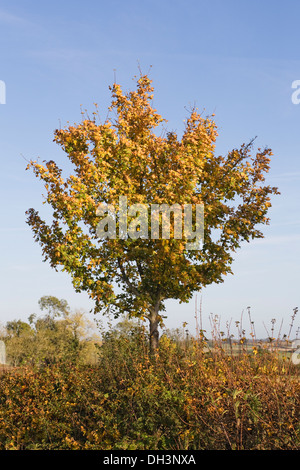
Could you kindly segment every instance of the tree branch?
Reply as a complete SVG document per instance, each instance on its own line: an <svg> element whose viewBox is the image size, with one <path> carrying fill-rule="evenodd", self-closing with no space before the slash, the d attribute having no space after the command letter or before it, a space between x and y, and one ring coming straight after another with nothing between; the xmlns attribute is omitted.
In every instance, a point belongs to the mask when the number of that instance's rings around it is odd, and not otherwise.
<svg viewBox="0 0 300 470"><path fill-rule="evenodd" d="M126 283L129 289L132 293L138 297L140 296L140 294L137 288L131 283L129 279L121 262L120 257L118 260L118 265L120 269L121 273L122 280Z"/></svg>

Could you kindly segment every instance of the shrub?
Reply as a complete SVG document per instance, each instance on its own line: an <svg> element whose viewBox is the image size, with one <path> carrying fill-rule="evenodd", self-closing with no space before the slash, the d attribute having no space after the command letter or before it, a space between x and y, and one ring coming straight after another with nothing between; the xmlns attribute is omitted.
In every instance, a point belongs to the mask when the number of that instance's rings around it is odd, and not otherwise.
<svg viewBox="0 0 300 470"><path fill-rule="evenodd" d="M299 433L299 412L300 398L299 369L291 366L289 362L273 354L249 354L246 350L236 355L228 354L221 346L208 351L205 342L191 338L189 342L164 334L161 339L159 353L153 357L148 355L147 338L142 327L120 328L105 333L99 352L99 362L95 367L63 363L36 368L30 367L3 374L0 379L0 449L107 449L196 450L246 449L253 450L298 449L300 444Z"/></svg>

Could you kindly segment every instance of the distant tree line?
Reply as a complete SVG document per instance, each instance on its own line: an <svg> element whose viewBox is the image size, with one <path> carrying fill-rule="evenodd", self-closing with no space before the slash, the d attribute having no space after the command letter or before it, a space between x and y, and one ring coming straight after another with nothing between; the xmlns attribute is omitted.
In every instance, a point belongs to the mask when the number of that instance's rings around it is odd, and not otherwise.
<svg viewBox="0 0 300 470"><path fill-rule="evenodd" d="M44 296L38 301L41 311L45 313L40 316L34 314L30 315L27 322L19 319L17 320L8 321L1 331L1 338L5 343L7 360L8 364L14 366L52 364L63 362L80 364L91 363L97 363L98 351L97 347L101 343L100 335L98 335L93 324L82 311L76 311L72 312L66 300L57 298L52 296Z"/></svg>

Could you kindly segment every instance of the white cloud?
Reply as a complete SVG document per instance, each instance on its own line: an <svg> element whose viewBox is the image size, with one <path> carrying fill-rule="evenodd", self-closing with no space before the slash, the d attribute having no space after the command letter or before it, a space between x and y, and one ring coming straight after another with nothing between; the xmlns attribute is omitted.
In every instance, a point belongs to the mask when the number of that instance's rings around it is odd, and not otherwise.
<svg viewBox="0 0 300 470"><path fill-rule="evenodd" d="M251 242L252 246L253 244L260 245L275 245L282 244L280 245L288 244L296 242L299 243L300 241L300 234L291 234L287 235L269 236L268 236L264 238L252 240Z"/></svg>
<svg viewBox="0 0 300 470"><path fill-rule="evenodd" d="M0 23L15 24L21 24L27 23L27 20L19 16L15 15L3 10L0 10Z"/></svg>
<svg viewBox="0 0 300 470"><path fill-rule="evenodd" d="M300 178L300 172L284 172L284 173L267 176L269 177L266 179L272 180L287 181L285 182L294 181L298 181Z"/></svg>
<svg viewBox="0 0 300 470"><path fill-rule="evenodd" d="M19 232L22 231L27 231L27 228L25 227L3 227L5 228L0 228L0 233Z"/></svg>

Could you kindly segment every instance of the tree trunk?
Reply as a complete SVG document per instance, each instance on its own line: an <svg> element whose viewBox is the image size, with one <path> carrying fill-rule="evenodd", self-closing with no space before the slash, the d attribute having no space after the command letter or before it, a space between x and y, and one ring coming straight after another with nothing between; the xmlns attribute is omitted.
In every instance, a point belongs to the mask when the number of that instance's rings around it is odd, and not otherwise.
<svg viewBox="0 0 300 470"><path fill-rule="evenodd" d="M150 354L153 355L157 352L159 343L159 337L158 324L159 326L158 311L156 309L152 309L149 317L150 327Z"/></svg>

